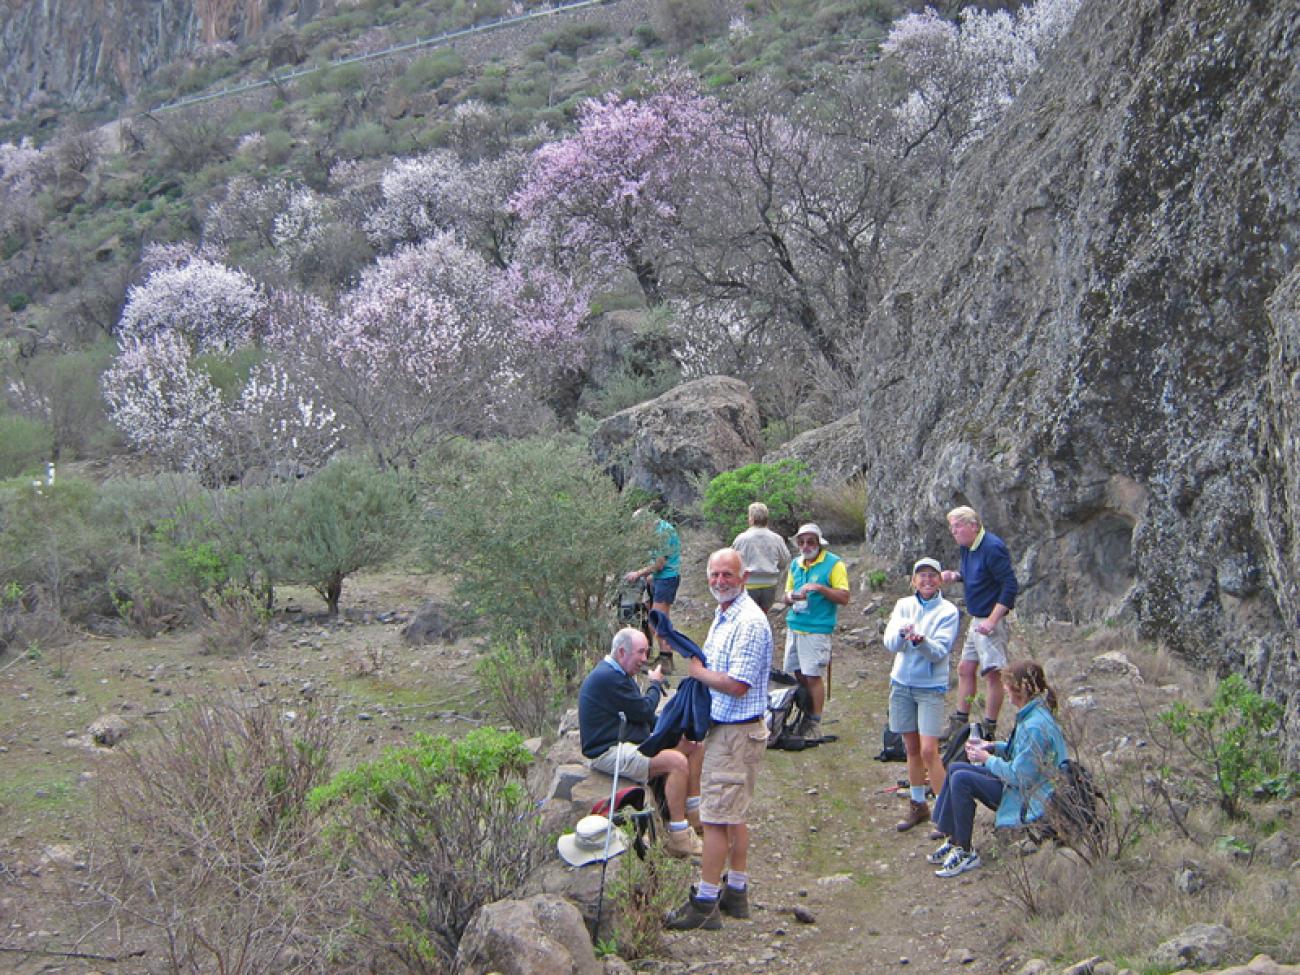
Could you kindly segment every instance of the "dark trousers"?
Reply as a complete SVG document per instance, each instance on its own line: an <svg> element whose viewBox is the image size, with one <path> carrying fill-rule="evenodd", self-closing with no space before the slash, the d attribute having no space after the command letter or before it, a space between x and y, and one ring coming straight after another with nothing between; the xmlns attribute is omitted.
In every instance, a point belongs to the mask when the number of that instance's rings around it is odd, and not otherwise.
<svg viewBox="0 0 1300 975"><path fill-rule="evenodd" d="M935 806L934 823L955 845L967 850L971 849L976 800L991 810L996 810L1003 792L1003 782L982 766L956 761L949 765L944 785Z"/></svg>

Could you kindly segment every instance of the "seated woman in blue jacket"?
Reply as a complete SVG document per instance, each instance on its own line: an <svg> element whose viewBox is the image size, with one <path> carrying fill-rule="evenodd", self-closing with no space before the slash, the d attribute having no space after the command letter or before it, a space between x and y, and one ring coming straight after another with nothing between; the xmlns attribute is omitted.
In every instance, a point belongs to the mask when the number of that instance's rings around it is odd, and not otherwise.
<svg viewBox="0 0 1300 975"><path fill-rule="evenodd" d="M1047 683L1042 666L1032 661L1020 661L1001 671L1006 693L1017 709L1015 728L1006 742L971 740L966 747L967 762L952 762L935 808L934 821L939 831L946 836L945 843L927 857L929 862L942 865L935 872L938 877L954 877L981 866L981 860L972 843L975 801L996 810L995 827L1015 827L1043 817L1058 767L1069 757L1063 735L1055 719L1056 695Z"/></svg>

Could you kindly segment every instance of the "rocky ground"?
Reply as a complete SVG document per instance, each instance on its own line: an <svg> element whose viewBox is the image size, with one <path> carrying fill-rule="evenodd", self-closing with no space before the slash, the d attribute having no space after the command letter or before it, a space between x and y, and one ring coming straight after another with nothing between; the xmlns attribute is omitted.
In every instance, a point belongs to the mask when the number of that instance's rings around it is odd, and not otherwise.
<svg viewBox="0 0 1300 975"><path fill-rule="evenodd" d="M85 950L74 924L61 911L60 897L79 869L94 777L111 754L88 740L87 727L105 713L122 715L134 739L190 696L224 690L272 695L290 710L312 699L336 705L356 754L369 754L418 730L458 734L488 719L474 693L472 639L415 649L402 643L399 624L444 583L433 578L391 575L362 578L344 592L350 618L333 624L313 615L318 605L306 593L277 618L268 647L252 656L199 655L194 633L156 640L85 638L32 659L0 658L0 971L79 973L136 969L54 955L21 954L13 949ZM878 594L856 586L868 567L847 550L856 593L841 619L825 728L839 740L805 752L769 752L757 795L751 861L753 919L725 922L723 931L669 935L664 956L641 964L651 971L828 975L881 971L994 973L1019 971L1034 953L1005 921L1015 900L996 865L950 880L937 879L923 857L934 847L923 827L901 836L893 828L907 800L896 788L905 766L872 760L880 746L890 659L879 646L879 630L904 580L893 580ZM1047 662L1070 725L1090 749L1141 755L1148 747L1143 714L1194 687L1196 678L1157 654L1129 648L1144 677L1139 687L1115 657L1096 659L1125 643L1116 633L1057 626L1042 628L1019 621L1015 649ZM711 609L698 571L688 576L675 617L683 628L701 638ZM705 543L691 542L688 561L702 565ZM1062 854L1046 848L1032 856L1045 860ZM977 824L977 836L987 835L988 816Z"/></svg>

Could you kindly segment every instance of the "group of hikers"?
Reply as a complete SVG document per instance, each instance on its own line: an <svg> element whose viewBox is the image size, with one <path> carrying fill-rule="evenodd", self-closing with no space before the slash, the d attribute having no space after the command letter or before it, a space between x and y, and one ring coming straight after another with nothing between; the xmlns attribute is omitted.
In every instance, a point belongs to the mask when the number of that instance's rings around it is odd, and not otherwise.
<svg viewBox="0 0 1300 975"><path fill-rule="evenodd" d="M774 639L768 615L783 610L787 630L783 666L807 690L805 712L797 734L819 741L837 612L851 596L846 568L814 523L803 524L790 539L798 553L792 558L785 539L768 527L769 510L758 501L749 507L749 527L707 559L707 587L718 608L701 647L672 629L670 617L680 575L680 540L669 521L656 519L658 546L648 565L626 574L626 581L653 580L651 625L660 655L643 693L637 679L653 652L648 634L630 625L615 633L609 653L589 672L578 695L581 748L592 769L640 784L662 777L668 823L665 850L671 857L700 857L700 877L683 904L666 916L668 929L718 929L722 916L749 917L747 816L767 742L768 684L774 661ZM961 554L955 571L929 556L916 560L911 577L912 594L896 602L883 635L884 650L895 657L890 679L889 728L904 740L910 793L907 813L895 828L903 832L930 821L938 847L927 857L938 877L951 878L982 866L972 838L976 802L995 810L997 827L1029 824L1043 817L1056 772L1068 753L1054 715L1056 699L1040 665L1029 660L1008 664L1008 614L1014 607L1018 584L1007 545L982 525L979 514L965 505L948 512L947 523ZM962 582L969 622L959 656L957 707L944 721L950 662L960 628L960 611L942 593L943 584ZM668 682L663 662L674 650L688 658L687 676L663 708ZM996 740L997 722L1005 696L1016 709L1014 728L1005 741ZM942 761L941 741L966 735L963 760ZM970 722L970 709L981 677L985 683L983 719Z"/></svg>

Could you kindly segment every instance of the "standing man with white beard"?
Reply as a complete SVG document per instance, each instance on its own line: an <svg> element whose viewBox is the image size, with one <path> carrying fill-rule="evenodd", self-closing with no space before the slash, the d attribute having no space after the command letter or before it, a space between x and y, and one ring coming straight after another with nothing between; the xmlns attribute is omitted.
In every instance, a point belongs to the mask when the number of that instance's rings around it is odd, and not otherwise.
<svg viewBox="0 0 1300 975"><path fill-rule="evenodd" d="M850 593L847 571L842 560L827 549L828 544L816 523L805 523L792 538L800 555L790 564L786 586L785 601L790 607L786 615L787 637L783 669L794 674L809 693L809 710L796 733L805 740L814 741L822 739L821 722L831 661L831 636L836 624L839 607L848 604Z"/></svg>
<svg viewBox="0 0 1300 975"><path fill-rule="evenodd" d="M685 903L667 916L666 927L676 930L721 928L720 913L736 918L749 918L747 862L749 835L746 819L768 738L764 719L774 643L766 615L745 592L746 574L740 554L730 547L713 552L707 563L708 585L719 607L702 649L706 659L690 658L688 674L710 689L712 726L704 742L700 816L704 829L700 884L693 888Z"/></svg>

